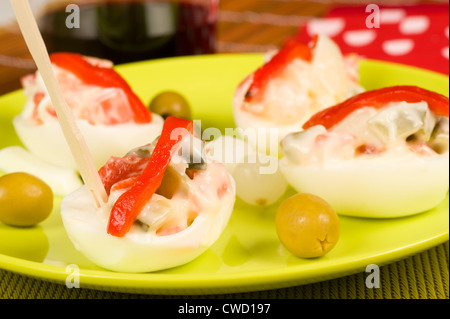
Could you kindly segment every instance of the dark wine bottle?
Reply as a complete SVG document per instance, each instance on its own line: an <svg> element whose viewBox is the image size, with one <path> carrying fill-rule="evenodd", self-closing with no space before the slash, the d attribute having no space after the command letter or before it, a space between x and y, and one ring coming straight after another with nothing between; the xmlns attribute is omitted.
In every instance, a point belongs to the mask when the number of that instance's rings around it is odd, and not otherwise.
<svg viewBox="0 0 450 319"><path fill-rule="evenodd" d="M115 64L158 58L215 53L216 29L215 19L210 19L210 8L199 3L192 3L181 1L165 1L157 0L111 2L107 1L79 5L79 28L68 28L66 22L69 14L64 7L49 10L38 19L39 26L48 49L50 53L59 51L74 52L112 60Z"/></svg>

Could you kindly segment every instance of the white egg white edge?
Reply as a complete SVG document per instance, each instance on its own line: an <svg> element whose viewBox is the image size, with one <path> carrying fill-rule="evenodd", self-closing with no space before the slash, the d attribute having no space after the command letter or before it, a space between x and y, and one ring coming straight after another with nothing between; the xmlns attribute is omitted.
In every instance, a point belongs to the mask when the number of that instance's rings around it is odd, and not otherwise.
<svg viewBox="0 0 450 319"><path fill-rule="evenodd" d="M349 161L332 165L292 165L286 157L282 158L279 163L281 171L289 184L298 192L311 193L321 197L330 203L338 214L357 217L380 218L389 218L400 217L417 214L434 208L445 199L449 188L449 156L448 152L431 159L420 158L392 163L377 163Z"/></svg>
<svg viewBox="0 0 450 319"><path fill-rule="evenodd" d="M255 150L269 155L276 156L280 153L280 149L279 144L284 137L290 133L295 132L300 130L304 122L303 120L293 124L285 125L280 125L275 128L272 122L264 119L259 116L254 115L246 111L241 108L244 97L253 80L252 74L237 88L233 97L233 116L236 127L241 131L241 138L248 142Z"/></svg>
<svg viewBox="0 0 450 319"><path fill-rule="evenodd" d="M86 187L82 187L64 198L61 204L61 215L64 226L69 237L76 249L83 253L87 258L97 265L111 271L136 273L151 272L171 268L185 264L193 260L199 256L215 243L227 225L233 211L236 195L236 187L233 177L228 174L232 185L232 193L229 201L221 205L214 218L208 218L208 214L200 214L189 227L175 234L163 236L158 236L142 232L130 232L121 238L106 234L107 220L100 216L97 211Z"/></svg>
<svg viewBox="0 0 450 319"><path fill-rule="evenodd" d="M98 170L112 156L122 157L131 149L147 144L149 140L153 140L160 135L164 121L162 117L156 114L152 114L152 122L145 124L140 124L130 123L107 126L103 125L93 125L85 120L76 119L75 122L81 134L84 138L90 151L94 164ZM40 125L31 125L21 114L13 118L13 125L18 136L21 141L30 152L50 164L77 170L77 166L70 150L58 121L50 122L46 122Z"/></svg>
<svg viewBox="0 0 450 319"><path fill-rule="evenodd" d="M36 176L49 185L54 195L61 196L65 196L74 191L83 185L81 178L75 170L56 166L47 163L20 146L9 146L0 150L0 170L6 174L20 172L24 172Z"/></svg>

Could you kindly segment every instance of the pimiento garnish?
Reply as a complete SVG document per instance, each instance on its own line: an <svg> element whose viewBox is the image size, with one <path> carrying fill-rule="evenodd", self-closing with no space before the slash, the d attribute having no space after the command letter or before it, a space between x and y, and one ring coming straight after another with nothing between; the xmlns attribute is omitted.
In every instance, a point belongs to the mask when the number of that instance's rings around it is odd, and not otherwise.
<svg viewBox="0 0 450 319"><path fill-rule="evenodd" d="M275 55L266 63L254 72L253 81L245 96L245 101L249 102L254 99L261 97L262 93L270 80L282 73L285 68L294 60L298 58L309 62L312 58L312 49L315 45L317 41L317 35L309 45L302 43L298 38L290 38Z"/></svg>
<svg viewBox="0 0 450 319"><path fill-rule="evenodd" d="M127 97L131 109L134 115L134 122L139 124L151 122L152 118L151 114L140 99L133 91L126 81L113 69L95 65L88 62L82 55L74 53L63 53L54 53L50 55L50 59L53 64L72 73L84 83L88 85L94 85L106 88L118 88L123 90Z"/></svg>
<svg viewBox="0 0 450 319"><path fill-rule="evenodd" d="M124 181L136 179L141 175L149 161L149 158L145 157L141 157L136 155L127 155L123 157L111 157L104 166L100 168L99 173L101 179L108 196L109 195L114 185L115 190L122 187L117 187L118 183L121 183L121 186L125 185Z"/></svg>
<svg viewBox="0 0 450 319"><path fill-rule="evenodd" d="M365 107L383 108L387 103L402 102L413 103L426 102L430 110L437 116L444 116L449 117L449 99L443 95L421 88L414 86L393 86L364 92L348 99L341 103L318 112L314 115L302 126L304 130L316 125L321 125L329 129L340 122L356 110Z"/></svg>
<svg viewBox="0 0 450 319"><path fill-rule="evenodd" d="M175 117L168 117L165 121L161 135L142 174L134 180L131 188L120 196L112 208L108 225L107 232L112 235L118 237L122 237L127 233L145 205L151 198L161 185L166 170L172 158L177 151L180 143L183 138L189 134L194 134L194 129L193 122L191 121Z"/></svg>

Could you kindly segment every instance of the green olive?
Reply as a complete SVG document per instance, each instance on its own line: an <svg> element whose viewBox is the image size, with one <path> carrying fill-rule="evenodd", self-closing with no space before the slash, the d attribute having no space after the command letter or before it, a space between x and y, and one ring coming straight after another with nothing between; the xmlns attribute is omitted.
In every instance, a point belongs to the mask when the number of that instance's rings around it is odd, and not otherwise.
<svg viewBox="0 0 450 319"><path fill-rule="evenodd" d="M189 104L185 98L180 94L176 92L172 91L166 91L158 94L150 103L149 108L151 112L161 115L163 118L167 118L169 116L173 116L190 120L191 118L191 112Z"/></svg>
<svg viewBox="0 0 450 319"><path fill-rule="evenodd" d="M27 173L18 172L8 174L0 177L0 221L11 226L31 226L39 223L46 219L52 211L53 207L53 193L51 189L45 182L38 178Z"/></svg>
<svg viewBox="0 0 450 319"><path fill-rule="evenodd" d="M311 194L300 193L290 197L283 202L279 207L276 213L275 220L276 230L279 238L284 247L296 256L303 258L313 258L322 256L329 252L336 244L339 238L340 232L340 221L338 216L334 210L326 201L319 197Z"/></svg>

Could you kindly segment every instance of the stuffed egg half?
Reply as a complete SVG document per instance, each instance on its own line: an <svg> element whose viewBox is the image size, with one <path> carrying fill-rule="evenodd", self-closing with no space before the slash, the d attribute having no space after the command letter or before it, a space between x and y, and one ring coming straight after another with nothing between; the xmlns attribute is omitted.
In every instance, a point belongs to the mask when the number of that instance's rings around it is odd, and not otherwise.
<svg viewBox="0 0 450 319"><path fill-rule="evenodd" d="M51 55L52 66L64 97L75 118L76 124L84 137L94 160L94 164L99 168L107 161L110 156L121 156L132 148L142 145L155 138L160 134L163 123L163 119L158 114L151 114L121 76L113 70L113 66L110 61L68 53L55 53ZM16 132L25 147L34 155L50 164L73 169L77 169L71 153L61 129L40 72L22 77L22 84L27 101L22 112L12 120Z"/></svg>
<svg viewBox="0 0 450 319"><path fill-rule="evenodd" d="M426 211L438 205L447 195L449 184L449 141L448 98L417 87L400 86L381 89L363 93L313 116L304 126L304 131L289 134L281 141L281 148L285 156L280 162L280 169L288 182L298 191L316 194L329 202L339 214L363 217L378 217L382 218L406 216Z"/></svg>
<svg viewBox="0 0 450 319"><path fill-rule="evenodd" d="M324 35L319 35L307 45L294 38L287 41L285 45L277 52L266 55L266 62L257 70L245 78L235 91L233 102L233 113L236 126L245 131L262 131L266 133L248 134L248 142L261 152L277 155L279 142L288 134L299 130L304 123L311 115L324 108L334 105L363 90L359 84L358 63L358 57L354 55L343 56L338 46L328 37ZM274 134L274 127L278 138L273 138Z"/></svg>
<svg viewBox="0 0 450 319"><path fill-rule="evenodd" d="M97 209L87 189L83 187L63 199L61 206L61 216L68 235L74 244L85 256L96 264L110 270L124 272L150 272L182 265L198 257L216 241L226 226L233 210L235 199L235 188L234 181L222 164L201 156L202 141L188 134L169 150L163 140L167 140L167 130L173 122L173 116L166 120L162 134L157 142L133 150L121 158L111 157L99 172L109 196L108 202ZM200 161L191 161L197 156ZM191 149L187 153L181 149Z"/></svg>

